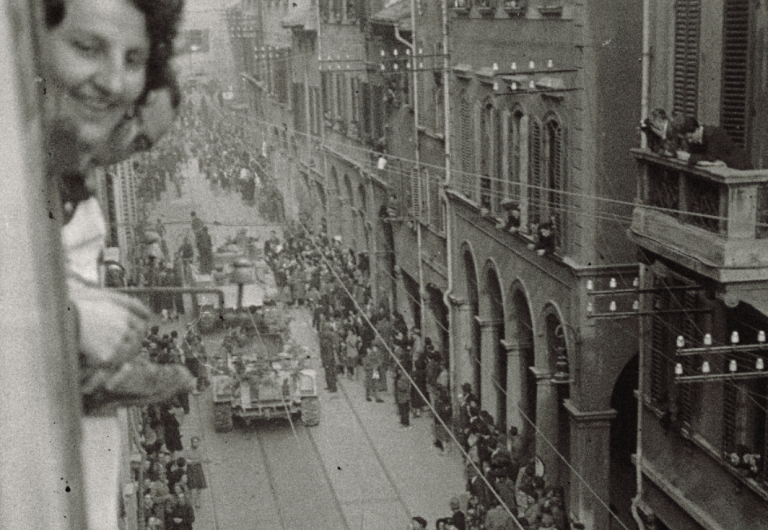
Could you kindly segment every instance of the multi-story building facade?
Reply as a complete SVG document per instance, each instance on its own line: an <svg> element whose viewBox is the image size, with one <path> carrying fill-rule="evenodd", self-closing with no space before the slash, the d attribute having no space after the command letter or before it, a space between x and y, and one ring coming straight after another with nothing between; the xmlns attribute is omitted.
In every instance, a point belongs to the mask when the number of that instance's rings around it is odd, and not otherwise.
<svg viewBox="0 0 768 530"><path fill-rule="evenodd" d="M690 529L763 529L768 519L768 475L764 461L768 455L768 388L763 370L763 346L768 310L765 294L768 287L768 246L765 229L768 170L739 171L734 169L691 166L679 160L661 157L645 148L632 151L639 164L638 200L629 234L639 247L642 318L640 341L641 351L643 422L639 468L642 473L641 509L661 528ZM708 126L718 125L727 131L735 145L745 148L754 168L766 168L766 111L760 104L765 94L765 9L751 2L732 0L707 1L691 0L672 3L650 1L647 49L654 51L648 68L646 108L680 112Z"/></svg>
<svg viewBox="0 0 768 530"><path fill-rule="evenodd" d="M329 234L370 259L376 299L399 311L445 352L454 391L469 381L500 427L516 426L530 435L549 484L565 486L570 517L594 528L607 528L613 516L632 528L637 405L634 393L641 372L644 377L643 485L641 511L657 513L658 524L684 528L726 528L729 519L751 529L764 511L763 466L756 474L725 463L725 455L765 455L765 381L676 384L674 375L677 333L684 335L687 348L709 332L715 345L735 330L754 343L762 324L764 184L764 172L693 169L634 147L641 143L637 125L642 114L655 107L686 112L704 123L721 123L749 152L755 168L764 165L764 111L759 108L762 11L738 1L650 3L644 54L642 4L625 1L570 2L566 0L454 3L445 6L405 0L391 3L323 1L289 7L279 23L291 36L287 79L278 91L274 66L262 69L252 86L271 95L256 105L275 173L290 176L291 216L327 222ZM539 226L550 223L552 248L538 252ZM510 206L520 210L519 228L513 233L502 226ZM266 29L270 6L250 4ZM285 47L261 29L263 46ZM700 360L693 355L681 365L686 376ZM736 495L748 496L751 506L741 510ZM726 501L714 499L724 483ZM644 316L638 341L638 306ZM639 161L640 185L633 178ZM650 69L644 79L641 58Z"/></svg>
<svg viewBox="0 0 768 530"><path fill-rule="evenodd" d="M631 401L631 375L636 348L636 320L630 307L618 307L622 320L591 319L590 308L597 312L604 301L591 299L588 288L632 287L636 273L634 250L624 235L635 184L630 176L634 164L625 151L636 143L641 81L641 12L639 3L622 1L534 1L526 2L459 2L452 6L450 28L452 169L448 188L452 317L451 343L457 384L468 380L480 395L481 404L503 427L516 426L533 437L535 452L544 461L546 483L565 487L570 515L590 528L609 528L609 503L629 524L629 493L620 498L621 456L631 478L628 453L620 455L620 447L632 447L633 429L616 429L617 403ZM514 234L500 226L506 217L505 206L520 212L519 228ZM550 248L539 250L541 226L550 225Z"/></svg>

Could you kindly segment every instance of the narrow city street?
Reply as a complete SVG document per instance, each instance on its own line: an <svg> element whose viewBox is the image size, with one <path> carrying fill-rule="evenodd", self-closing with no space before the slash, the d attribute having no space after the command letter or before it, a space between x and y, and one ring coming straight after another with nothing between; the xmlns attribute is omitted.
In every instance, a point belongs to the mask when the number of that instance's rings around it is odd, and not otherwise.
<svg viewBox="0 0 768 530"><path fill-rule="evenodd" d="M185 444L193 435L201 436L203 448L210 461L206 467L209 489L202 494L202 505L196 514L195 530L282 529L286 530L329 529L393 530L404 528L412 516L419 515L431 520L450 514L448 500L464 491L463 463L456 450L451 456L442 456L433 448L433 419L429 415L413 419L411 430L400 429L392 393L382 393L385 403L366 402L361 380L340 377L339 392L332 394L325 391L323 374L319 362L317 336L310 324L311 316L305 308L291 308L291 338L307 349L311 356L310 365L318 370L321 404L320 426L308 427L282 419L257 422L250 426L238 426L230 433L214 432L210 389L191 397L191 409L182 427ZM154 206L149 220L161 219L166 227L166 240L171 251L179 246L185 234L191 231L188 219L192 210L210 227L214 248L242 228L247 228L249 235L264 241L272 229L281 234L281 227L264 223L252 208L242 202L240 195L211 187L197 170L197 161L193 158L184 168L181 198L171 185ZM210 356L220 348L222 333L205 336L206 350ZM183 333L183 323L163 324L163 333L175 329Z"/></svg>

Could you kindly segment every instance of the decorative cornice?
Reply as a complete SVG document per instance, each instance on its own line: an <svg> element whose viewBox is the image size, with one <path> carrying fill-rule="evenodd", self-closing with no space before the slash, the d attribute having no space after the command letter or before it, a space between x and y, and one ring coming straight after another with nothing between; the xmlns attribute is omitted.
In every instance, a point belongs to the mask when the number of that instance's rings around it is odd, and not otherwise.
<svg viewBox="0 0 768 530"><path fill-rule="evenodd" d="M614 419L617 415L617 411L613 409L594 411L580 411L570 399L565 399L563 405L575 421L581 423L585 423L604 422L608 423Z"/></svg>
<svg viewBox="0 0 768 530"><path fill-rule="evenodd" d="M535 366L531 366L529 369L534 375L536 377L537 383L542 383L543 380L548 383L554 374L550 371L545 371Z"/></svg>
<svg viewBox="0 0 768 530"><path fill-rule="evenodd" d="M481 328L496 327L500 327L503 323L503 319L484 319L477 315L476 314L475 319Z"/></svg>

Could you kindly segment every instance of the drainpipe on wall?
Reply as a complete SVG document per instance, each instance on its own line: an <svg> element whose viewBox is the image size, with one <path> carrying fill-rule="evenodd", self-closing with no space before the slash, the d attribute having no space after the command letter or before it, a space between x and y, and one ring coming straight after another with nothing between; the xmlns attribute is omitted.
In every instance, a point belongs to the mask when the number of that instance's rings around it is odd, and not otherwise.
<svg viewBox="0 0 768 530"><path fill-rule="evenodd" d="M450 119L450 100L449 87L450 77L449 72L450 62L448 52L449 43L448 24L448 13L447 0L441 0L443 69L442 73L444 116L444 144L445 178L443 184L442 194L445 207L445 215L444 226L446 241L446 250L448 287L443 297L443 302L448 309L449 349L449 361L451 369L449 373L451 390L457 388L456 381L457 353L452 305L450 299L454 289L453 278L453 238L453 231L451 227L452 213L451 203L447 199L445 191L451 184L452 168L451 162Z"/></svg>
<svg viewBox="0 0 768 530"><path fill-rule="evenodd" d="M642 444L645 389L645 368L644 340L645 328L644 323L646 317L641 316L639 320L638 339L639 344L638 359L637 422L637 432L635 462L636 464L636 496L632 498L631 509L632 515L640 530L647 530L643 519L639 512L639 505L642 500L643 492L643 474L642 470L643 456L643 448ZM641 290L644 285L645 268L642 264L639 269L639 283ZM641 299L645 299L645 295L641 294ZM643 306L641 302L641 311L643 310ZM649 0L645 0L646 5Z"/></svg>
<svg viewBox="0 0 768 530"><path fill-rule="evenodd" d="M419 324L422 334L426 333L425 325L426 321L425 315L426 311L424 300L425 291L422 252L422 190L420 166L419 108L418 87L418 78L416 64L417 49L416 28L416 9L415 0L410 1L412 33L412 43L400 36L399 26L395 25L395 36L398 41L409 47L414 68L410 69L413 73L411 87L413 94L414 128L416 179L418 186L417 198L418 202L416 223L417 233L417 248L419 283L420 320Z"/></svg>
<svg viewBox="0 0 768 530"><path fill-rule="evenodd" d="M636 494L631 503L631 513L640 530L646 530L645 524L639 512L639 504L642 500L643 494L643 449L642 445L645 387L644 364L644 317L641 317L639 323L638 382L637 438L636 445ZM642 17L642 42L641 121L647 119L649 106L650 71L650 0L643 0ZM644 267L641 265L639 273L641 288L644 284ZM641 148L647 148L647 139L641 131Z"/></svg>

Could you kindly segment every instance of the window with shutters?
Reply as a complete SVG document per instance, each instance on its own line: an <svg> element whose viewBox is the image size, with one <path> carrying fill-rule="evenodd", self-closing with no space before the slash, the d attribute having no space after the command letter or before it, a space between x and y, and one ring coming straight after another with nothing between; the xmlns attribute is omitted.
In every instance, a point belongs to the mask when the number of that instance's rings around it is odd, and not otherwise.
<svg viewBox="0 0 768 530"><path fill-rule="evenodd" d="M428 205L430 214L429 221L431 225L437 232L442 233L444 230L443 205L441 203L440 194L442 175L431 175L427 183L428 187Z"/></svg>
<svg viewBox="0 0 768 530"><path fill-rule="evenodd" d="M471 200L475 200L475 178L474 155L475 149L473 121L472 118L472 103L465 93L461 98L460 117L461 155L462 177L461 175L462 191L467 198Z"/></svg>
<svg viewBox="0 0 768 530"><path fill-rule="evenodd" d="M687 312L701 307L698 291L689 290L675 292L676 307L673 309L682 309L683 313L677 313L673 320L680 321L679 330L687 345L698 345L702 343L704 332L702 328L701 313ZM684 384L678 387L677 391L678 413L678 420L681 426L690 432L692 427L694 411L698 409L698 403L700 391L700 385ZM685 373L692 373L697 368L693 366L695 357L684 357L682 361Z"/></svg>
<svg viewBox="0 0 768 530"><path fill-rule="evenodd" d="M493 135L493 122L492 118L493 110L493 106L489 104L485 106L482 110L480 118L480 170L481 174L480 179L480 203L481 207L490 210L492 206L491 201L492 188L491 187L491 177L493 162L493 145L492 141Z"/></svg>
<svg viewBox="0 0 768 530"><path fill-rule="evenodd" d="M289 102L289 79L288 74L289 70L288 51L278 51L273 63L274 67L274 92L277 97L278 102L285 104Z"/></svg>
<svg viewBox="0 0 768 530"><path fill-rule="evenodd" d="M537 120L533 119L530 124L529 154L529 171L527 200L528 222L532 224L539 224L542 220L542 129L541 123Z"/></svg>
<svg viewBox="0 0 768 530"><path fill-rule="evenodd" d="M380 150L381 146L381 141L384 136L384 98L385 90L384 86L374 83L371 87L371 121L372 139L376 150Z"/></svg>
<svg viewBox="0 0 768 530"><path fill-rule="evenodd" d="M527 120L522 111L518 109L510 116L508 126L508 176L507 178L508 182L505 196L519 203L520 199L520 189L521 179L525 174L525 162L527 162L527 147L528 143L527 132Z"/></svg>
<svg viewBox="0 0 768 530"><path fill-rule="evenodd" d="M337 99L336 118L339 125L346 125L347 117L347 106L348 80L345 74L337 74Z"/></svg>
<svg viewBox="0 0 768 530"><path fill-rule="evenodd" d="M293 83L292 92L292 105L293 125L295 130L304 134L307 130L306 126L305 105L305 85L302 83Z"/></svg>
<svg viewBox="0 0 768 530"><path fill-rule="evenodd" d="M443 86L442 61L442 43L438 43L434 45L434 56L431 61L432 70L431 75L433 80L434 120L434 128L437 133L443 133L445 125L444 93Z"/></svg>
<svg viewBox="0 0 768 530"><path fill-rule="evenodd" d="M322 122L321 101L321 96L319 87L311 87L311 101L313 113L313 117L312 124L313 124L312 133L318 137L321 133Z"/></svg>
<svg viewBox="0 0 768 530"><path fill-rule="evenodd" d="M729 134L734 143L742 147L746 145L746 132L748 123L747 104L749 38L750 13L749 0L725 0L724 4L723 29L723 66L721 100L721 114L720 121L721 125Z"/></svg>
<svg viewBox="0 0 768 530"><path fill-rule="evenodd" d="M422 210L420 202L421 200L421 185L420 180L421 176L418 167L414 163L411 167L409 174L409 198L408 202L410 207L410 216L421 221Z"/></svg>
<svg viewBox="0 0 768 530"><path fill-rule="evenodd" d="M693 432L696 415L700 413L701 387L697 384L675 384L674 366L679 361L682 365L686 374L695 374L701 365L702 359L695 356L675 357L677 338L683 336L686 347L702 347L704 334L709 332L703 313L696 311L703 308L705 303L700 290L680 288L690 284L686 280L675 278L654 278L653 309L660 312L654 314L651 321L651 340L649 384L651 403L656 407L666 413L666 421L687 436Z"/></svg>
<svg viewBox="0 0 768 530"><path fill-rule="evenodd" d="M328 72L321 72L321 84L323 109L323 114L326 126L331 126L331 118L333 114L333 90L332 73Z"/></svg>
<svg viewBox="0 0 768 530"><path fill-rule="evenodd" d="M698 108L698 82L701 0L675 0L675 27L673 94L673 110L690 117L696 117Z"/></svg>
<svg viewBox="0 0 768 530"><path fill-rule="evenodd" d="M491 211L497 216L500 212L500 203L502 199L504 180L503 164L505 143L504 142L504 128L505 122L501 111L495 110L492 115L493 163L491 185Z"/></svg>
<svg viewBox="0 0 768 530"><path fill-rule="evenodd" d="M558 249L562 248L564 243L564 213L565 203L564 199L565 185L565 147L564 128L557 120L549 119L546 124L541 165L544 169L542 181L541 200L542 200L540 222L552 222L556 245Z"/></svg>
<svg viewBox="0 0 768 530"><path fill-rule="evenodd" d="M650 393L651 403L658 408L662 408L668 406L669 402L669 384L667 351L667 335L663 320L663 316L657 314L652 317L650 379ZM657 309L666 309L667 305L664 293L656 293L654 302Z"/></svg>
<svg viewBox="0 0 768 530"><path fill-rule="evenodd" d="M355 134L360 133L361 119L361 110L360 101L361 97L360 88L360 80L354 77L351 80L351 105L350 109L351 119L355 126Z"/></svg>
<svg viewBox="0 0 768 530"><path fill-rule="evenodd" d="M360 84L360 109L361 119L360 128L367 144L371 147L373 136L373 130L372 128L373 122L371 114L371 95L370 84L363 80Z"/></svg>

